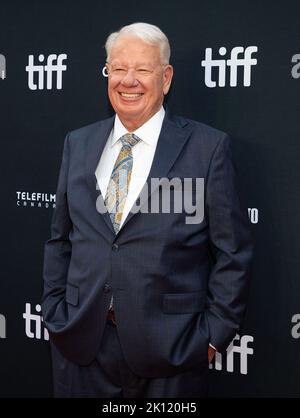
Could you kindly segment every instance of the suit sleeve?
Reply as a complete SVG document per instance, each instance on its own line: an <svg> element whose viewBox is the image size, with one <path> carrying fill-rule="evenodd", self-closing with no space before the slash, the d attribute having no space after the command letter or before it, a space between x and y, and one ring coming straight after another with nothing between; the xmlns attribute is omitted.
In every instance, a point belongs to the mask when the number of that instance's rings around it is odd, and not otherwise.
<svg viewBox="0 0 300 418"><path fill-rule="evenodd" d="M207 183L207 203L210 243L214 261L208 284L208 307L206 313L210 335L210 343L220 351L224 351L239 330L245 312L252 255L252 241L250 233L250 224L246 212L241 207L237 191L235 172L232 161L229 137L226 135L218 142L210 164Z"/></svg>
<svg viewBox="0 0 300 418"><path fill-rule="evenodd" d="M56 196L56 206L53 213L51 228L51 238L46 242L44 250L44 267L43 271L44 289L42 300L42 311L45 324L50 331L55 330L64 324L66 320L65 294L67 275L71 257L71 243L69 239L69 234L72 228L72 223L70 217L68 206L67 191L67 184L69 161L69 134L65 139L61 166L58 181Z"/></svg>

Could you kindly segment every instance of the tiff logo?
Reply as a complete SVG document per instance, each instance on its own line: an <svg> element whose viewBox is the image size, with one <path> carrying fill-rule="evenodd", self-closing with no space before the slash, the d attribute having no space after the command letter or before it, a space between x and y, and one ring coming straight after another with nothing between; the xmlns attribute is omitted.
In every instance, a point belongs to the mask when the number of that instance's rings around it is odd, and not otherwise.
<svg viewBox="0 0 300 418"><path fill-rule="evenodd" d="M257 64L257 58L252 58L252 54L258 51L257 46L250 46L246 48L242 47L235 47L231 50L230 59L212 59L212 48L206 48L205 53L205 58L200 64L205 68L205 85L208 87L213 88L217 85L216 81L212 79L212 69L216 67L218 75L218 87L224 87L226 83L226 65L230 70L230 78L229 83L231 87L237 87L238 67L243 67L243 86L247 87L251 85L251 67ZM225 47L220 47L218 52L221 57L226 56L227 50Z"/></svg>
<svg viewBox="0 0 300 418"><path fill-rule="evenodd" d="M47 90L51 90L53 81L53 74L56 74L56 89L62 89L62 72L67 70L67 66L63 64L63 61L67 59L67 55L65 54L55 55L57 54L50 54L47 59L47 65L34 65L34 56L29 54L29 60L28 64L25 68L28 73L28 85L31 90L37 90L35 89L44 90L44 75L46 72L46 86ZM43 54L38 55L38 61L43 64L45 57ZM37 74L37 84L35 78L35 74Z"/></svg>
<svg viewBox="0 0 300 418"><path fill-rule="evenodd" d="M293 63L295 63L296 64L292 67L291 74L294 79L298 79L300 76L300 54L294 54L291 61Z"/></svg>
<svg viewBox="0 0 300 418"><path fill-rule="evenodd" d="M300 314L294 314L291 320L291 322L295 324L292 328L291 331L292 338L297 339L299 339L300 337Z"/></svg>
<svg viewBox="0 0 300 418"><path fill-rule="evenodd" d="M45 340L49 340L49 336L48 332L46 328L42 326L43 319L41 315L39 313L41 312L41 307L38 303L35 307L35 311L39 314L36 314L31 313L31 304L26 302L25 307L25 313L23 313L23 317L25 320L25 333L28 338L42 339L42 333L43 335L43 339Z"/></svg>
<svg viewBox="0 0 300 418"><path fill-rule="evenodd" d="M226 368L227 372L234 372L234 358L239 355L239 370L240 374L248 374L248 355L253 355L253 348L249 347L248 344L254 341L253 337L249 335L245 335L241 337L237 334L226 350ZM223 358L222 353L216 352L215 356L214 365L215 370L223 370ZM210 368L214 368L212 364L210 364Z"/></svg>
<svg viewBox="0 0 300 418"><path fill-rule="evenodd" d="M6 319L4 315L0 314L0 338L2 339L6 338Z"/></svg>
<svg viewBox="0 0 300 418"><path fill-rule="evenodd" d="M4 55L0 54L0 79L4 80L6 77L6 59Z"/></svg>

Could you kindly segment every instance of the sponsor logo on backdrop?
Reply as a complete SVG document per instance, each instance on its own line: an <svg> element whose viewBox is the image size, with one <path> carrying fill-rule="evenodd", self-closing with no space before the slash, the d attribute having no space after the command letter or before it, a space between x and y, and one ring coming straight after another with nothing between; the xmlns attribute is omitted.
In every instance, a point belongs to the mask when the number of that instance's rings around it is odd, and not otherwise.
<svg viewBox="0 0 300 418"><path fill-rule="evenodd" d="M292 338L296 339L300 338L300 314L294 314L292 317L291 321L293 325L291 331Z"/></svg>
<svg viewBox="0 0 300 418"><path fill-rule="evenodd" d="M244 375L248 374L248 356L253 355L254 349L248 345L254 342L253 336L247 335L240 336L237 334L231 343L228 347L226 351L226 356L218 352L216 352L214 361L210 365L210 369L214 369L219 371L224 370L228 372L236 372Z"/></svg>
<svg viewBox="0 0 300 418"><path fill-rule="evenodd" d="M251 223L256 224L258 223L258 209L256 208L248 208L248 216L250 220Z"/></svg>
<svg viewBox="0 0 300 418"><path fill-rule="evenodd" d="M6 319L4 315L2 314L0 314L0 339L5 339L6 337Z"/></svg>
<svg viewBox="0 0 300 418"><path fill-rule="evenodd" d="M67 54L62 54L58 55L54 54L50 54L47 58L42 54L40 54L37 59L40 64L35 64L35 60L34 55L29 55L28 64L25 68L28 75L28 87L32 90L43 90L45 87L45 79L46 81L46 89L49 90L55 89L60 90L62 89L62 78L63 72L67 70L67 66L63 63L67 58ZM45 65L41 65L45 63Z"/></svg>
<svg viewBox="0 0 300 418"><path fill-rule="evenodd" d="M17 206L21 207L38 208L55 208L56 204L56 194L38 192L16 191L16 202Z"/></svg>
<svg viewBox="0 0 300 418"><path fill-rule="evenodd" d="M32 313L32 305L29 303L25 303L25 312L23 313L23 317L25 321L25 333L28 338L35 339L42 339L48 341L49 339L49 335L47 329L43 325L43 319L41 313L41 305L37 304L34 309L34 313Z"/></svg>
<svg viewBox="0 0 300 418"><path fill-rule="evenodd" d="M293 63L295 63L296 64L292 67L291 74L294 79L296 79L300 78L300 54L294 54L291 61Z"/></svg>
<svg viewBox="0 0 300 418"><path fill-rule="evenodd" d="M220 47L218 51L218 57L213 59L213 53L212 48L205 48L205 59L201 61L201 66L203 66L205 70L205 85L210 88L219 87L224 87L229 84L230 87L236 87L241 81L243 86L248 87L251 85L251 67L257 64L257 59L251 56L259 50L257 46L242 47L238 46L233 48L230 53L230 58L225 60L225 55L229 56L229 53L225 47ZM242 69L242 71L238 71L238 69ZM224 57L223 60L219 57Z"/></svg>
<svg viewBox="0 0 300 418"><path fill-rule="evenodd" d="M0 54L0 79L4 80L6 77L6 59L4 55L2 54Z"/></svg>

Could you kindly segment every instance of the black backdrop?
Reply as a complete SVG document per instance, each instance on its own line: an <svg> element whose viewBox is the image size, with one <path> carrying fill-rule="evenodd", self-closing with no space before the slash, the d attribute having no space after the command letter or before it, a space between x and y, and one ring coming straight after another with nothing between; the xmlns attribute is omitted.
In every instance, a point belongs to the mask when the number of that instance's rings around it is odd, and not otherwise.
<svg viewBox="0 0 300 418"><path fill-rule="evenodd" d="M171 61L175 68L175 80L167 102L173 112L210 124L230 134L233 141L234 158L238 170L242 199L248 208L255 240L255 258L248 311L243 332L220 363L220 357L211 371L211 396L299 397L300 358L299 343L300 332L299 279L299 213L300 195L299 187L300 135L299 117L300 51L299 2L190 0L138 1L26 1L1 0L0 7L0 69L1 206L0 359L0 397L16 397L51 396L51 377L48 341L43 329L39 309L42 285L43 244L49 236L55 190L64 136L68 131L108 116L111 112L106 95L106 80L100 73L105 60L104 45L107 34L125 24L141 21L157 24L168 35L172 48ZM227 62L225 87L208 88L205 84L205 68L201 65L207 48L212 48L213 59L229 59L233 48L256 46L258 51L251 56L258 62L251 66L251 86L243 86L243 67L239 65L237 87L229 86L230 68ZM68 55L62 63L68 67L62 74L62 89L57 89L55 73L51 90L46 88L46 75L43 89L30 90L26 68L31 54L35 65L45 65L50 54ZM218 81L218 70L216 66L212 72L212 79ZM218 52L220 47L226 47L227 53L223 58ZM40 54L45 56L44 62L37 61ZM36 84L38 79L37 72L33 76Z"/></svg>

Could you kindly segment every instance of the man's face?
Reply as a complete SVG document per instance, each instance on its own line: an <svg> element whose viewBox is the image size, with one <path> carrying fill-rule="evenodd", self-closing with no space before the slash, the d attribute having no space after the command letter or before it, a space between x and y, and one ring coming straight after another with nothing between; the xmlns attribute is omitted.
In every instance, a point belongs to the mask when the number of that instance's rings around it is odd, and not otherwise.
<svg viewBox="0 0 300 418"><path fill-rule="evenodd" d="M164 96L169 90L173 73L172 65L162 65L161 62L159 47L148 44L135 37L121 37L115 43L112 49L107 66L107 70L109 75L108 82L108 93L110 101L115 111L118 115L123 124L129 131L133 131L150 119L159 109L162 105Z"/></svg>

